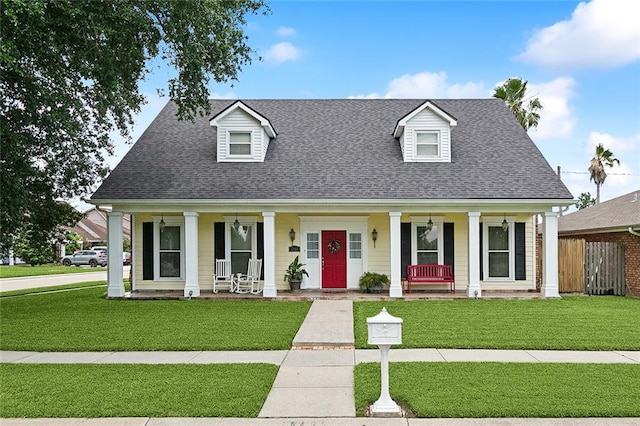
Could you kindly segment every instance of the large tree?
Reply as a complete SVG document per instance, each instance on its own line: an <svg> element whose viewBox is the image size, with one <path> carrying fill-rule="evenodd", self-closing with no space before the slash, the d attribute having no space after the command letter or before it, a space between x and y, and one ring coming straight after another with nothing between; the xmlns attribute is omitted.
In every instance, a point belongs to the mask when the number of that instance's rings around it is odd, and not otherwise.
<svg viewBox="0 0 640 426"><path fill-rule="evenodd" d="M158 64L166 64L176 75L168 81L168 95L178 106L179 117L186 120L209 111L207 84L212 80L219 83L235 80L243 65L250 63L254 52L248 45L243 29L246 14L269 11L262 0L0 0L0 91L2 95L0 111L0 135L2 146L0 153L0 247L8 247L28 222L29 229L51 235L59 225L71 225L77 218L72 208L55 200L87 195L108 172L104 157L113 153L113 144L108 135L115 129L128 139L133 116L139 112L144 99L138 85Z"/></svg>
<svg viewBox="0 0 640 426"><path fill-rule="evenodd" d="M527 90L527 81L520 78L509 78L501 85L494 88L494 93L493 97L498 98L503 100L515 116L526 132L531 127L537 127L539 122L540 117L539 112L544 108L537 97L533 98L525 98Z"/></svg>
<svg viewBox="0 0 640 426"><path fill-rule="evenodd" d="M620 162L610 150L603 147L602 142L596 146L595 154L590 163L588 170L590 174L590 181L593 181L596 185L597 190L596 197L596 203L600 202L601 185L605 182L607 175L605 170L605 166L612 168L616 162L619 166Z"/></svg>

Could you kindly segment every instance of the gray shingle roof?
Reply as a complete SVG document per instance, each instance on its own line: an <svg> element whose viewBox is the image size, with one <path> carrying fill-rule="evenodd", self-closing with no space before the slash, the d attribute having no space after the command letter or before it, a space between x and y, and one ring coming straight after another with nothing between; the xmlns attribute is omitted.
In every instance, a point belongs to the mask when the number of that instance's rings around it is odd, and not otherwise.
<svg viewBox="0 0 640 426"><path fill-rule="evenodd" d="M500 99L452 100L432 100L436 105L458 120L458 124L452 131L452 163L404 163L398 141L391 136L398 120L426 101L422 99L394 99L360 100L342 99L337 100L242 100L245 104L270 120L279 135L271 141L264 163L217 163L216 158L216 128L209 125L209 117L199 117L193 122L176 120L176 105L169 102L91 198L95 200L162 199L214 200L219 199L388 199L569 199L573 197ZM236 100L212 100L212 117Z"/></svg>
<svg viewBox="0 0 640 426"><path fill-rule="evenodd" d="M595 232L595 231L604 232L612 230L625 230L629 227L637 228L640 227L640 189L627 194L575 212L559 218L558 225L559 234L566 233Z"/></svg>

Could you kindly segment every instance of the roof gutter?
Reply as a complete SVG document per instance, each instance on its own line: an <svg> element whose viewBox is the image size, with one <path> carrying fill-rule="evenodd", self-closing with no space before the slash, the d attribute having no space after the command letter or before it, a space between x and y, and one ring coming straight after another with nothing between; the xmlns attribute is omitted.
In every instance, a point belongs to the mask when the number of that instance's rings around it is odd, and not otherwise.
<svg viewBox="0 0 640 426"><path fill-rule="evenodd" d="M627 231L633 235L640 236L640 233L636 231L634 231L632 227L629 227Z"/></svg>

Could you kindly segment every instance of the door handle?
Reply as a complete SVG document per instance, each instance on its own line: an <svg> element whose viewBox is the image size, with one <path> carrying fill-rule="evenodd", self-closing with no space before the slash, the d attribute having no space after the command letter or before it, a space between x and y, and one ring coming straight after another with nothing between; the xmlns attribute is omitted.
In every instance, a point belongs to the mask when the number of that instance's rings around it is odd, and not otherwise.
<svg viewBox="0 0 640 426"><path fill-rule="evenodd" d="M324 270L324 257L322 257L322 270Z"/></svg>

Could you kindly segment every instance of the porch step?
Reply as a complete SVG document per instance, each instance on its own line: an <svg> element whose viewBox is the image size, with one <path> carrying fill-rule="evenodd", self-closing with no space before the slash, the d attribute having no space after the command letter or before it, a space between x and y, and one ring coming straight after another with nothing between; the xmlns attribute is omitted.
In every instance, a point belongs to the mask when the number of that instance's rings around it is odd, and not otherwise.
<svg viewBox="0 0 640 426"><path fill-rule="evenodd" d="M292 347L298 349L312 349L316 348L327 349L331 348L336 349L353 349L354 343L353 320L353 306L351 300L314 300L308 313L292 343Z"/></svg>

